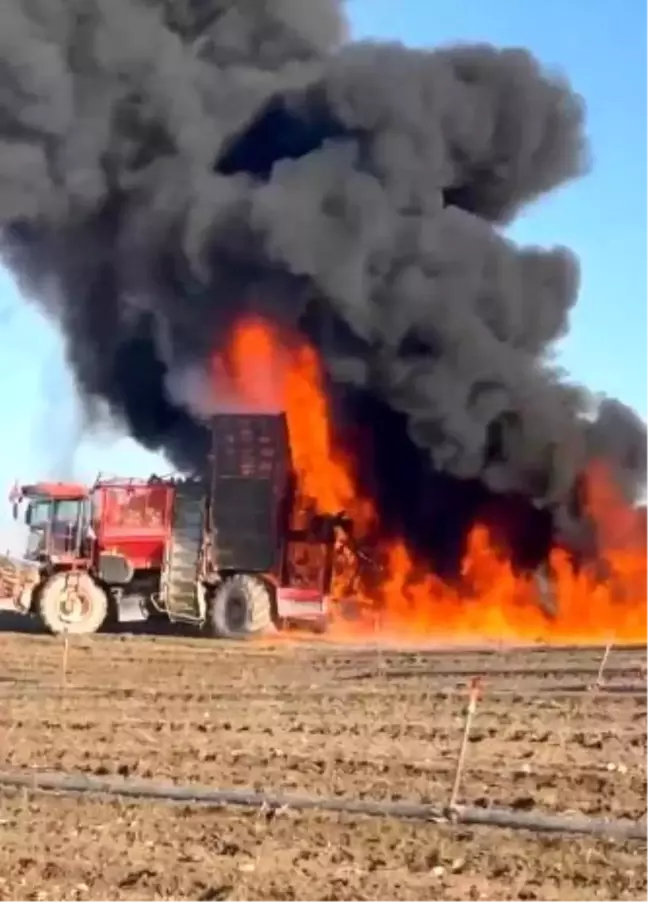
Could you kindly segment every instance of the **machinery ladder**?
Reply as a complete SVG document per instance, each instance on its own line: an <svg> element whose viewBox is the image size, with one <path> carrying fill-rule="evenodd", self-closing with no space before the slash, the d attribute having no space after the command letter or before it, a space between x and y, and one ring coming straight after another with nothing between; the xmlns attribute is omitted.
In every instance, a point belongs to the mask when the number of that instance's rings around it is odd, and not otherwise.
<svg viewBox="0 0 648 902"><path fill-rule="evenodd" d="M161 589L161 600L171 621L188 622L199 622L204 615L200 602L197 573L203 533L204 501L204 487L200 482L188 482L177 485L175 494L171 525L171 531L162 572Z"/></svg>

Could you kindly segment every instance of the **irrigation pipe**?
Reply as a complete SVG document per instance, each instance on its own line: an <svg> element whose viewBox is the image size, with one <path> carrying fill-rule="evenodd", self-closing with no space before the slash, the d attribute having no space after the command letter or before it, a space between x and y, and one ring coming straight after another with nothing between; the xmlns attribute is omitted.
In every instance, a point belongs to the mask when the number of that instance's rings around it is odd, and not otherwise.
<svg viewBox="0 0 648 902"><path fill-rule="evenodd" d="M165 701L184 700L191 694L193 703L217 703L235 700L267 702L267 693L261 690L251 691L220 690L213 687L187 687L183 690L168 690L163 686L142 688L68 683L66 687L66 697L87 700L105 701L107 707L112 710L115 697L131 699L135 693L144 698L163 696ZM491 686L489 699L540 699L548 697L552 699L579 697L592 690L592 682L554 683L540 682L536 685L526 686L518 688ZM15 701L32 698L45 699L54 695L59 696L61 691L61 681L14 680L10 677L0 676L0 698ZM353 689L346 691L333 686L307 691L309 701L333 700L348 703L380 695L380 691L368 692ZM593 701L619 696L645 701L647 696L646 685L640 682L602 685L592 697ZM429 686L425 694L431 698L447 698L462 691L462 686L441 684ZM295 701L304 697L304 692L299 688L292 690L280 691L273 694L273 699L285 702ZM99 704L97 710L104 710ZM482 678L489 675L481 673Z"/></svg>
<svg viewBox="0 0 648 902"><path fill-rule="evenodd" d="M36 791L107 795L138 799L146 799L220 806L226 805L268 809L317 810L372 816L425 820L440 823L446 822L555 833L586 834L625 840L646 840L646 823L641 821L596 819L580 815L571 816L522 812L511 809L485 809L460 805L453 809L413 802L385 802L357 799L269 794L245 790L217 789L196 785L161 784L154 781L98 777L57 772L0 772L0 786Z"/></svg>
<svg viewBox="0 0 648 902"><path fill-rule="evenodd" d="M590 667L573 665L561 666L548 664L544 666L518 668L503 666L485 666L478 671L481 676L489 678L532 677L592 676L600 677L600 664ZM405 669L384 669L381 675L383 678L396 679L411 679L424 677L445 678L471 678L477 670L475 667L439 668L418 668L412 667ZM618 676L640 671L642 664L638 662L629 662L625 664L616 664L606 668L606 674ZM337 676L338 680L349 681L376 680L376 669L369 671L342 673Z"/></svg>

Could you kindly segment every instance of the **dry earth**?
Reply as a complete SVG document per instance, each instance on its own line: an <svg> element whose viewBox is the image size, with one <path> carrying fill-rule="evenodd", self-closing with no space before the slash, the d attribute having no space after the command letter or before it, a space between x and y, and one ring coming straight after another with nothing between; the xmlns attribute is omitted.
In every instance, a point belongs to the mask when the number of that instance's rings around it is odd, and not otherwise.
<svg viewBox="0 0 648 902"><path fill-rule="evenodd" d="M460 800L466 803L639 819L646 815L646 729L645 650L613 650L605 670L609 688L636 691L588 696L581 689L595 680L602 650L383 651L298 642L238 645L184 637L104 636L70 642L65 684L62 679L63 642L47 636L0 633L0 714L1 770L46 769L359 798L448 802L471 675L484 674L485 686L471 738ZM646 844L439 825L293 811L273 813L25 793L6 789L0 795L0 898L355 899L646 899Z"/></svg>

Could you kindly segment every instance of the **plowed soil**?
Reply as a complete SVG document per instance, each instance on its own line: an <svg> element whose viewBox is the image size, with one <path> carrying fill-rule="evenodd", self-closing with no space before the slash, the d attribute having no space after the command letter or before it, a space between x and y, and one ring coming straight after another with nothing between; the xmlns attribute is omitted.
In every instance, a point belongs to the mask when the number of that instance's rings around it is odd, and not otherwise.
<svg viewBox="0 0 648 902"><path fill-rule="evenodd" d="M0 633L0 770L47 769L315 795L447 803L450 797L471 675L483 675L484 686L469 745L460 798L466 804L639 819L646 816L646 734L645 649L613 649L605 669L606 685L595 694L584 690L596 680L602 649L434 650L364 649L296 641L232 644L187 637L103 636L69 642L65 679L63 642L47 636ZM646 847L642 844L337 815L261 812L18 792L0 789L0 898L55 899L300 899L638 899L646 897Z"/></svg>

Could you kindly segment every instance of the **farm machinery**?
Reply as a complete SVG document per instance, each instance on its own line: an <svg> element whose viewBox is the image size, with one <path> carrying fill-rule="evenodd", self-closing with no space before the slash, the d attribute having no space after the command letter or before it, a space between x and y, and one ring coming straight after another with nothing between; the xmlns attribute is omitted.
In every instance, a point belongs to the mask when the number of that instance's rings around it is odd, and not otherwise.
<svg viewBox="0 0 648 902"><path fill-rule="evenodd" d="M213 417L211 427L211 453L204 473L190 478L99 478L92 487L63 483L40 483L20 487L13 496L15 517L22 508L29 536L24 560L5 559L0 579L19 612L37 616L52 633L94 633L106 623L163 617L173 622L205 627L218 637L242 638L295 624L320 632L326 629L336 555L353 547L351 526L344 514L322 515L298 502L296 477L292 467L286 420L284 414L224 414Z"/></svg>

